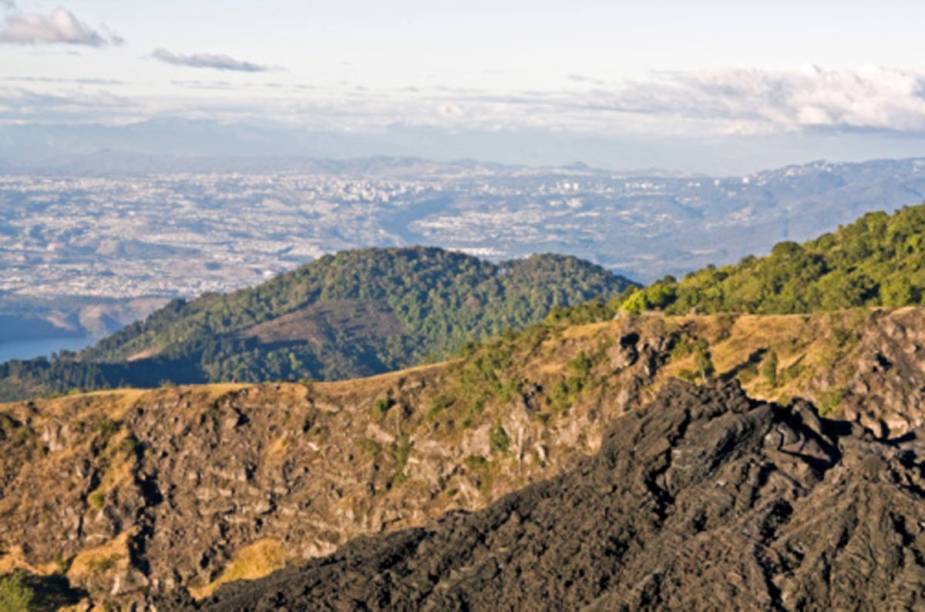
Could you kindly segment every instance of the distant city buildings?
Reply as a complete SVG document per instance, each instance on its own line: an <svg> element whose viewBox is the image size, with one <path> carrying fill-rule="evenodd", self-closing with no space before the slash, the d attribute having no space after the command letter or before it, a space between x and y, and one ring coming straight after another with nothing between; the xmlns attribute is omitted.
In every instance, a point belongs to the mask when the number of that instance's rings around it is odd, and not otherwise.
<svg viewBox="0 0 925 612"><path fill-rule="evenodd" d="M538 169L437 164L412 169L394 165L387 174L362 175L360 171L304 174L293 173L163 174L98 177L0 176L0 295L30 297L85 296L113 298L194 296L208 291L225 291L253 284L329 252L366 246L437 245L499 260L550 251L578 255L646 282L668 273L677 275L709 263L730 263L749 253L764 253L778 240L808 238L868 211L918 202L925 190L920 160L863 164L809 164L742 177L626 177L591 169Z"/></svg>

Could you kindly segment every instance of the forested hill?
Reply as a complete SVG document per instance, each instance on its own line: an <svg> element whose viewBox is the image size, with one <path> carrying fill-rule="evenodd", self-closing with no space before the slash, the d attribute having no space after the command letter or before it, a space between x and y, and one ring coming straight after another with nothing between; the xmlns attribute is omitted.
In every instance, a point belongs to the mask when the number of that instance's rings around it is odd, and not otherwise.
<svg viewBox="0 0 925 612"><path fill-rule="evenodd" d="M675 314L734 312L766 314L771 313L804 313L867 306L895 307L921 303L925 292L925 204L904 208L891 215L883 212L869 213L851 224L806 243L783 242L776 245L770 255L761 258L748 257L735 265L704 268L678 280L669 277L633 294L619 307L627 311L662 310Z"/></svg>
<svg viewBox="0 0 925 612"><path fill-rule="evenodd" d="M0 399L80 388L101 388L124 385L152 387L166 382L248 381L349 378L388 371L449 354L471 341L543 319L551 309L618 294L632 283L600 267L573 257L543 255L497 264L460 253L421 247L417 248L355 250L327 256L259 286L229 294L209 294L190 302L176 301L83 352L47 361L13 362L0 366Z"/></svg>

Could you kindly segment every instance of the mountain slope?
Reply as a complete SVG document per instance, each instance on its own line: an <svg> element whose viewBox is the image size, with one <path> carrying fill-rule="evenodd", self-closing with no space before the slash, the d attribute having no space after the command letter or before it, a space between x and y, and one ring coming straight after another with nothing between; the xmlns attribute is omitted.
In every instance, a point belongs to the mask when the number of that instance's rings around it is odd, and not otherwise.
<svg viewBox="0 0 925 612"><path fill-rule="evenodd" d="M711 266L689 274L680 281L670 278L657 282L630 299L624 307L636 311L650 308L663 309L673 313L702 312L798 313L866 306L894 307L922 303L925 289L925 205L906 207L891 215L881 212L867 214L851 224L806 243L783 242L776 245L768 257L746 257L739 264L717 268Z"/></svg>
<svg viewBox="0 0 925 612"><path fill-rule="evenodd" d="M735 387L701 388L672 383L650 405L616 420L598 454L561 475L512 494L476 514L453 513L426 527L349 543L335 554L255 582L226 585L200 605L186 598L189 609L224 611L299 609L555 610L588 608L600 610L678 609L825 609L870 608L910 609L925 605L925 493L923 439L913 438L901 445L869 441L861 428L820 419L809 403L785 407L753 402Z"/></svg>
<svg viewBox="0 0 925 612"><path fill-rule="evenodd" d="M911 435L925 423L925 358L917 348L925 337L925 309L909 308L896 311L852 311L812 315L671 317L650 315L579 326L533 325L519 334L496 339L456 360L364 379L312 384L212 385L144 390L119 390L0 405L0 575L17 568L66 580L100 604L125 607L182 587L201 599L229 581L260 578L275 570L329 554L353 538L423 526L452 510L478 510L529 484L561 474L600 449L615 419L646 404L673 379L738 381L751 396L790 405L795 397L811 399L826 417L848 419L886 440Z"/></svg>
<svg viewBox="0 0 925 612"><path fill-rule="evenodd" d="M541 255L498 265L462 254L431 248L357 250L325 257L257 287L225 295L207 295L188 303L176 300L139 323L130 326L78 355L67 355L50 363L43 360L0 367L0 397L15 398L37 392L125 385L151 387L166 381L178 383L349 378L398 369L429 358L445 356L469 342L542 319L553 308L616 295L631 283L599 267L572 257Z"/></svg>

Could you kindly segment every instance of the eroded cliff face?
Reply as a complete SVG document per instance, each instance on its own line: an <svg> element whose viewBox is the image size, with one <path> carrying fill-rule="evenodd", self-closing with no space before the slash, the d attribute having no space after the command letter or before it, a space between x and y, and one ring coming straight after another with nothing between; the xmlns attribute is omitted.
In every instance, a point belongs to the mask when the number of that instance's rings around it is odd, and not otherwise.
<svg viewBox="0 0 925 612"><path fill-rule="evenodd" d="M921 426L925 420L925 322L922 309L909 308L889 313L875 313L869 323L861 328L859 345L847 356L848 367L844 368L844 381L834 380L835 388L844 392L836 413L844 419L861 422L880 436L896 436ZM823 376L822 382L829 380Z"/></svg>
<svg viewBox="0 0 925 612"><path fill-rule="evenodd" d="M827 416L845 416L871 430L874 437L900 437L923 423L925 314L919 309L892 312L856 312L794 317L642 317L586 326L536 329L480 350L461 360L362 380L320 384L219 385L101 393L0 406L0 574L19 567L37 574L62 575L96 604L143 605L163 594L187 588L195 598L205 598L223 583L254 578L331 553L352 538L425 525L452 510L475 511L513 491L560 474L599 451L613 420L649 401L674 377L740 380L749 395L789 403L802 396L823 407ZM766 363L772 351L776 361L773 377ZM705 349L712 374L702 368Z"/></svg>
<svg viewBox="0 0 925 612"><path fill-rule="evenodd" d="M182 595L164 602L169 607L229 611L291 609L559 610L722 609L913 609L925 604L925 468L922 441L914 436L901 445L874 441L861 426L820 419L812 406L801 401L788 408L749 400L736 385L700 388L672 382L648 406L616 420L599 453L557 477L523 489L476 513L453 513L426 527L352 542L333 555L255 582L227 585L199 605Z"/></svg>

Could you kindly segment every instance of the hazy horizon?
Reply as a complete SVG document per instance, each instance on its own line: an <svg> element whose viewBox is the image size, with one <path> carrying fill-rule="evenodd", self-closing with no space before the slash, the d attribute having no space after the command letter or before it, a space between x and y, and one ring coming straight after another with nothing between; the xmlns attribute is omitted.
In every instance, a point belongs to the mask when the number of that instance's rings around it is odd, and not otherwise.
<svg viewBox="0 0 925 612"><path fill-rule="evenodd" d="M183 121L208 127L226 154L246 154L250 146L274 140L280 149L293 154L340 158L376 155L410 155L442 161L463 158L521 164L562 164L579 161L607 169L651 168L712 174L737 174L813 160L852 161L925 155L925 70L919 60L923 44L915 27L925 15L925 5L887 1L874 15L860 2L777 3L766 7L727 2L639 4L591 2L565 7L551 2L449 5L406 0L384 7L367 1L308 5L288 0L230 6L210 0L191 5L172 0L142 6L108 0L70 0L60 5L32 0L2 0L0 8L0 128L0 158L10 162L31 153L19 146L15 129L33 128L44 137L25 141L44 158L113 148L99 132L151 121ZM147 135L113 150L158 153L159 145L194 152L206 146L193 128L187 137ZM62 126L82 129L87 140L67 143Z"/></svg>

